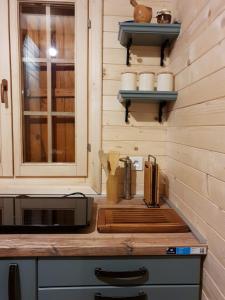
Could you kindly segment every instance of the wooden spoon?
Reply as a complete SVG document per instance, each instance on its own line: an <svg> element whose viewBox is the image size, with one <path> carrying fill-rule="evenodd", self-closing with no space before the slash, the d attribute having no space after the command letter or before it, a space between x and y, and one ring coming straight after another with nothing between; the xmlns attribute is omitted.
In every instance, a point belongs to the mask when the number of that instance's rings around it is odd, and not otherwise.
<svg viewBox="0 0 225 300"><path fill-rule="evenodd" d="M109 173L109 167L108 158L108 154L106 153L103 152L105 151L101 150L100 149L99 154L100 161L102 165L106 175L107 177Z"/></svg>
<svg viewBox="0 0 225 300"><path fill-rule="evenodd" d="M109 154L108 158L110 166L110 173L111 175L115 175L116 169L118 165L120 154L119 152L115 151L110 151Z"/></svg>

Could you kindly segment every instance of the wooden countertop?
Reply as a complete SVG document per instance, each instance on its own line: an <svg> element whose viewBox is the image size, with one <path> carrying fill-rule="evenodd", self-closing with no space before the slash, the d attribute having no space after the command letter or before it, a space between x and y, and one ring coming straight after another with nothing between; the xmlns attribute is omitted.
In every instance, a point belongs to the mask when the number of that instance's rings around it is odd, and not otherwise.
<svg viewBox="0 0 225 300"><path fill-rule="evenodd" d="M166 255L167 247L200 247L207 248L206 244L199 241L192 232L186 233L177 233L129 234L106 234L98 233L96 229L96 218L94 218L93 222L88 231L84 230L77 234L8 234L0 235L0 257L27 257L66 256L131 256L154 255ZM143 207L143 204L142 204L136 200L132 202L123 202L120 206L123 207L127 207L127 203L129 203L129 207ZM96 216L97 207L105 207L106 205L103 200L97 200L94 209L94 216Z"/></svg>

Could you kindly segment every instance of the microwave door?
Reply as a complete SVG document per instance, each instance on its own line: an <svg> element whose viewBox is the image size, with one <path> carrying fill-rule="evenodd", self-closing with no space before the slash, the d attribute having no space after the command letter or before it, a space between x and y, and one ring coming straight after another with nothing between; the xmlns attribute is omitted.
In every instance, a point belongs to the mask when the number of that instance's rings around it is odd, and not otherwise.
<svg viewBox="0 0 225 300"><path fill-rule="evenodd" d="M84 199L65 198L55 197L50 198L40 197L28 197L26 198L19 198L15 200L15 211L16 223L17 225L34 226L64 226L85 225L86 221L85 207L83 208Z"/></svg>
<svg viewBox="0 0 225 300"><path fill-rule="evenodd" d="M0 200L0 225L14 225L14 200L13 198L5 197L1 197Z"/></svg>

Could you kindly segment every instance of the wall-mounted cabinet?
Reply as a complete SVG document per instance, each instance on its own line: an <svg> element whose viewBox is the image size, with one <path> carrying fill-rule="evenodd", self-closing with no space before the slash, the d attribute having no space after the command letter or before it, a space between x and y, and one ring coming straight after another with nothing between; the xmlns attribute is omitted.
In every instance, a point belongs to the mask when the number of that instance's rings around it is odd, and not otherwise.
<svg viewBox="0 0 225 300"><path fill-rule="evenodd" d="M0 59L1 69L0 77L2 90L1 97L2 101L1 108L1 161L5 163L0 166L0 175L7 176L34 176L87 176L87 85L88 79L87 68L88 46L88 0L68 1L64 3L52 0L36 1L2 0L0 6L0 17L3 23L0 29L0 37L5 46ZM7 89L2 80L8 84ZM14 171L12 166L14 161Z"/></svg>
<svg viewBox="0 0 225 300"><path fill-rule="evenodd" d="M8 19L7 15L8 7L8 0L2 0L0 3L0 16L1 20L0 33L0 39L3 46L4 43L4 47L1 47L0 64L0 78L1 92L0 115L0 176L8 177L13 175L13 167L12 154L13 156L12 147L12 117L11 110L12 112L11 102L10 73L10 48L9 35L7 30L8 26Z"/></svg>

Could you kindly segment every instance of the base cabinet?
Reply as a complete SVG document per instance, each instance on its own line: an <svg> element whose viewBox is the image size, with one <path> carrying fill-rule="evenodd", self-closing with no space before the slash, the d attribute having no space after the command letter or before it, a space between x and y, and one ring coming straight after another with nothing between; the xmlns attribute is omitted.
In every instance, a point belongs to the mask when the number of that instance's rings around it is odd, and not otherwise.
<svg viewBox="0 0 225 300"><path fill-rule="evenodd" d="M26 259L0 259L0 300L166 300L200 300L201 264L201 256L174 257L156 256L150 256L148 257L116 257L98 258L92 257L88 258L82 257L72 258L48 258L44 259L40 258Z"/></svg>
<svg viewBox="0 0 225 300"><path fill-rule="evenodd" d="M122 300L200 300L201 256L170 256L151 256L147 257L128 257L86 258L38 259L38 300Z"/></svg>
<svg viewBox="0 0 225 300"><path fill-rule="evenodd" d="M165 286L151 286L129 287L85 287L63 288L55 288L39 289L39 300L80 300L142 300L181 300L199 300L199 286L195 285L187 286L183 285Z"/></svg>
<svg viewBox="0 0 225 300"><path fill-rule="evenodd" d="M30 260L21 259L23 260L9 259L6 260L1 258L0 263L0 300L36 300L37 291L36 280L36 259Z"/></svg>

